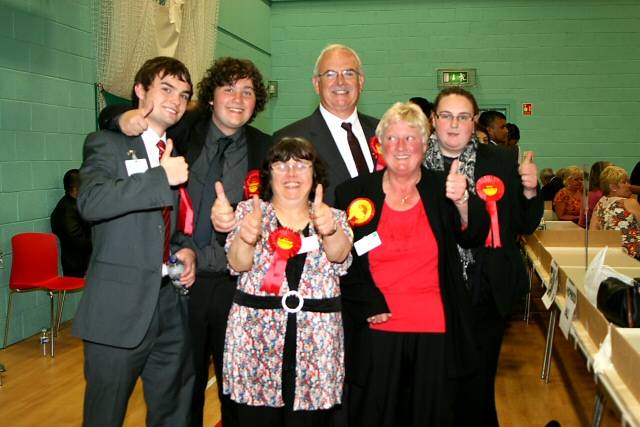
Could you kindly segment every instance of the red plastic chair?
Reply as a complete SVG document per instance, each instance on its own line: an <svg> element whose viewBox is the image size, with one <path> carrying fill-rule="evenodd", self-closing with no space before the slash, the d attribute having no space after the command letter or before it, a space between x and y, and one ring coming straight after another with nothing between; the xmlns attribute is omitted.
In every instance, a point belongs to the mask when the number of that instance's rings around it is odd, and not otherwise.
<svg viewBox="0 0 640 427"><path fill-rule="evenodd" d="M50 355L54 358L54 337L59 327L67 291L76 291L82 289L85 283L84 278L60 276L58 268L58 246L57 237L50 233L22 233L12 236L12 264L9 285L9 295L3 348L6 347L12 303L13 294L37 290L47 291L50 297L51 313ZM58 293L57 319L54 310L54 293Z"/></svg>

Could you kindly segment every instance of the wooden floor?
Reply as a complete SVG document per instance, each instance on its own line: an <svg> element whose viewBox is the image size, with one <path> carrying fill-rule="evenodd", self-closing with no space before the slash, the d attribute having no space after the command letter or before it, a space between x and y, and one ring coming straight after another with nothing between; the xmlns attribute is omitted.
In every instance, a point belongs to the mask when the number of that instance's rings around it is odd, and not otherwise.
<svg viewBox="0 0 640 427"><path fill-rule="evenodd" d="M542 427L555 418L564 427L590 426L593 408L595 388L591 375L586 370L584 361L560 333L556 334L555 348L551 371L551 382L544 385L539 378L544 345L547 313L542 311L533 314L530 325L515 317L507 331L500 363L497 392L499 414L502 427ZM78 426L81 422L84 381L82 371L83 359L81 341L69 335L70 325L64 325L57 343L57 353L54 359L43 357L37 336L0 351L0 361L8 371L3 375L4 385L0 390L0 426L14 427L51 426ZM130 402L125 427L144 426L145 410L141 388L138 384ZM205 411L206 427L212 427L220 419L215 384L207 392L208 403ZM611 410L607 410L601 427L619 426L620 422Z"/></svg>

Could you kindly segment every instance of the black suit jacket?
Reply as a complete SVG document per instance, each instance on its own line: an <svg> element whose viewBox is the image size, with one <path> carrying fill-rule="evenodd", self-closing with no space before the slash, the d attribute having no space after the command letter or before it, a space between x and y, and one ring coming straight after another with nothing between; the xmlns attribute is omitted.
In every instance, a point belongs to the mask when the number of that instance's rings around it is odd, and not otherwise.
<svg viewBox="0 0 640 427"><path fill-rule="evenodd" d="M90 225L82 219L78 211L76 199L66 193L60 200L52 212L50 219L52 232L57 236L60 242L61 252L61 262L64 276L80 277L84 277L86 272L91 252L91 232Z"/></svg>
<svg viewBox="0 0 640 427"><path fill-rule="evenodd" d="M513 304L528 291L528 277L517 242L517 235L532 233L538 226L544 210L544 203L540 190L534 198L527 200L523 194L523 188L518 171L518 165L512 153L508 150L479 143L476 156L475 177L476 181L483 176L488 175L498 176L505 184L505 194L497 203L502 248L488 248L483 244L474 251L477 264L479 268L475 270L471 279L474 291L492 297L501 315L506 316L510 313Z"/></svg>
<svg viewBox="0 0 640 427"><path fill-rule="evenodd" d="M328 185L325 191L325 204L334 205L334 194L336 186L346 181L351 178L347 168L328 127L318 107L311 115L293 123L277 131L274 135L274 141L277 141L284 137L302 137L310 141L316 148L320 156L324 161L328 169ZM374 135L378 123L378 119L359 113L358 118L367 139L367 147L370 140Z"/></svg>
<svg viewBox="0 0 640 427"><path fill-rule="evenodd" d="M423 168L421 179L417 185L422 202L438 245L440 285L446 320L446 352L448 375L453 376L464 375L475 366L474 346L471 330L471 299L464 283L457 247L457 243L465 247L473 247L485 240L489 227L489 219L482 201L473 195L469 200L469 225L462 232L459 216L453 203L445 197L445 172L429 171ZM359 383L364 381L366 355L361 352L367 348L365 341L368 326L366 319L372 315L389 312L384 296L375 285L370 270L368 253L360 256L353 249L353 262L347 274L341 281L346 342L345 361L349 380ZM371 222L361 227L353 227L355 242L377 230L385 197L382 188L383 170L369 175L358 177L339 185L336 191L336 207L345 210L354 198L365 197L371 199L375 207L375 213Z"/></svg>

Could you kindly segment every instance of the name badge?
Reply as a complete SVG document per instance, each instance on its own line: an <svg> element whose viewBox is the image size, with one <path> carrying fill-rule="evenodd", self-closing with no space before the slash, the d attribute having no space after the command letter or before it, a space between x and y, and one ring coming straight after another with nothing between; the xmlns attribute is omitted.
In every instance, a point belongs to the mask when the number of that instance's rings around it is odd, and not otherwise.
<svg viewBox="0 0 640 427"><path fill-rule="evenodd" d="M125 160L125 165L129 177L134 174L143 173L148 170L148 165L146 159L132 159L128 160Z"/></svg>
<svg viewBox="0 0 640 427"><path fill-rule="evenodd" d="M301 254L309 252L314 250L319 249L319 241L317 236L310 236L302 238L302 240L300 249L297 254Z"/></svg>
<svg viewBox="0 0 640 427"><path fill-rule="evenodd" d="M374 232L360 239L354 243L354 247L359 257L364 254L381 245L382 243L377 231Z"/></svg>

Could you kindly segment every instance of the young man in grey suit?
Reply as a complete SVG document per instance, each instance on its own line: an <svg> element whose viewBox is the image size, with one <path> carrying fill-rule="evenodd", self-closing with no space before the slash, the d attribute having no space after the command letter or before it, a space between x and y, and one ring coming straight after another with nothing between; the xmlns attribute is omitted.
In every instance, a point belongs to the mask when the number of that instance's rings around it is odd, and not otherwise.
<svg viewBox="0 0 640 427"><path fill-rule="evenodd" d="M325 203L333 205L335 187L348 179L374 170L375 160L371 153L370 142L379 120L357 112L357 104L365 82L365 77L360 58L354 50L347 46L333 43L322 50L315 64L312 81L314 88L320 99L320 105L312 114L277 131L274 135L275 142L283 137L302 137L312 142L328 166L329 184L325 192Z"/></svg>
<svg viewBox="0 0 640 427"><path fill-rule="evenodd" d="M185 270L179 280L189 288L195 280L195 252L189 248L169 244L179 224L177 186L187 181L188 167L183 157L171 157L172 141L166 139L166 129L182 118L192 93L190 75L184 64L172 58L158 57L146 62L136 74L132 96L146 112L149 127L140 137L132 137L106 131L90 134L85 141L78 206L81 215L93 224L93 251L86 278L86 287L73 326L73 333L84 340L85 375L86 381L83 424L87 426L120 426L123 422L129 398L138 377L142 377L145 399L148 408L147 426L185 426L189 424L191 396L193 385L193 366L189 342L187 300L174 289L167 274L167 261L170 250L185 264Z"/></svg>
<svg viewBox="0 0 640 427"><path fill-rule="evenodd" d="M192 407L192 427L202 426L206 391L212 358L219 385L221 384L222 362L227 319L234 295L236 278L229 275L224 247L224 235L212 231L210 216L212 204L218 200L213 183L220 180L226 191L225 202L236 204L245 197L244 186L248 172L259 170L271 141L270 136L249 125L264 108L268 98L262 75L253 62L245 59L222 57L214 62L198 85L198 108L186 113L182 120L167 131L175 139L178 152L184 153L190 166L189 193L192 197L195 215L194 243L198 252L198 269L196 283L191 292L189 310L194 365L196 373ZM104 109L100 116L101 125L131 135L138 134L148 127L144 109L129 109L115 106ZM227 427L236 426L234 402L218 388L222 422ZM233 209L229 203L229 209L233 219Z"/></svg>

